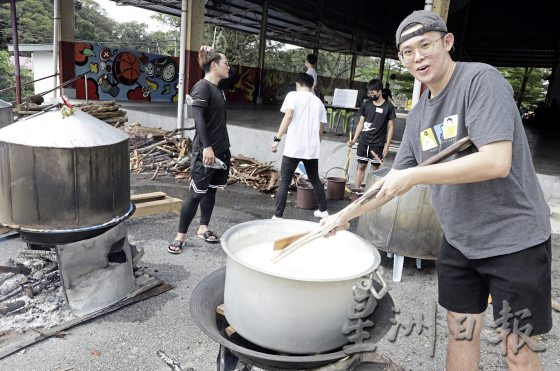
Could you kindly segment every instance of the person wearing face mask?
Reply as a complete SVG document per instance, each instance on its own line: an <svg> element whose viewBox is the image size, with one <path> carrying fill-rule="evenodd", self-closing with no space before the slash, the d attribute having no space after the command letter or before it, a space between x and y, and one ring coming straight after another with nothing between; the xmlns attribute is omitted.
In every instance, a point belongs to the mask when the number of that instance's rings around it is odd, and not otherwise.
<svg viewBox="0 0 560 371"><path fill-rule="evenodd" d="M393 134L396 116L396 112L393 105L382 97L383 83L377 79L373 79L367 83L368 99L361 106L359 111L360 117L353 139L348 141L347 145L351 147L358 141L357 156L358 165L355 180L355 188L361 188L368 162L371 162L372 170L376 170L380 167L380 162L388 153Z"/></svg>

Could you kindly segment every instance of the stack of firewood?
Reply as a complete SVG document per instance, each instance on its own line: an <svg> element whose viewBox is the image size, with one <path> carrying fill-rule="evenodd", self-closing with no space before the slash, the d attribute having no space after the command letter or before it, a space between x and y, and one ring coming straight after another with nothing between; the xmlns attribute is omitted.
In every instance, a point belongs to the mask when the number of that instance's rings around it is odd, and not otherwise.
<svg viewBox="0 0 560 371"><path fill-rule="evenodd" d="M143 127L135 122L122 128L130 135L130 170L135 173L151 174L149 179L154 179L161 176L171 176L176 180L190 179L190 159L192 155L192 141L188 138L177 137L179 130L169 131ZM262 163L254 159L240 155L232 158L228 184L241 182L262 192L272 192L279 186L279 175L270 163ZM192 130L195 128L191 127L182 130Z"/></svg>
<svg viewBox="0 0 560 371"><path fill-rule="evenodd" d="M272 192L278 187L280 178L278 173L270 163L262 163L254 159L240 155L232 158L230 174L228 180L229 184L240 182L244 183L248 186L256 189L262 192Z"/></svg>
<svg viewBox="0 0 560 371"><path fill-rule="evenodd" d="M83 103L75 105L75 107L103 121L116 127L123 125L128 121L127 112L121 109L122 106L114 101L97 101L93 103Z"/></svg>
<svg viewBox="0 0 560 371"><path fill-rule="evenodd" d="M26 102L19 105L15 106L12 110L17 119L20 119L32 115L36 114L52 106L47 104L38 104L31 102Z"/></svg>
<svg viewBox="0 0 560 371"><path fill-rule="evenodd" d="M121 109L122 106L114 101L95 101L97 102L84 103L80 103L73 106L115 127L121 126L128 121L127 112ZM44 110L50 109L54 105L44 104L36 104L32 102L26 102L19 105L13 109L13 113L17 116L18 119L32 115Z"/></svg>
<svg viewBox="0 0 560 371"><path fill-rule="evenodd" d="M187 137L183 138L177 136L178 131L164 131L160 129L150 128L146 128L137 124L133 124L124 127L124 131L128 133L130 137L129 143L130 151L130 171L137 173L152 173L151 180L159 176L169 175L177 179L183 179L188 178L188 174L192 149L192 143L191 139ZM191 127L184 130L192 129Z"/></svg>

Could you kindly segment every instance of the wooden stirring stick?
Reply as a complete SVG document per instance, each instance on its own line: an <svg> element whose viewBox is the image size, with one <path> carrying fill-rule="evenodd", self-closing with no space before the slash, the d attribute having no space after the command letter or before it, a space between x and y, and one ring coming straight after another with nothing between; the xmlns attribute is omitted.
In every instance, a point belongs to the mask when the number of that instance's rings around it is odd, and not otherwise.
<svg viewBox="0 0 560 371"><path fill-rule="evenodd" d="M275 246L284 246L281 252L270 261L276 263L303 245L317 238L322 237L334 230L347 223L346 217L354 210L373 199L379 191L378 189L369 188L362 196L358 198L338 213L336 214L336 218L329 218L330 220L316 229L302 236L300 234L283 238L275 241ZM449 147L419 164L418 167L426 166L438 163L470 147L472 143L469 137L465 137ZM291 239L291 243L285 244L281 241ZM382 206L380 202L379 205L374 205L373 209ZM300 238L294 239L297 235Z"/></svg>
<svg viewBox="0 0 560 371"><path fill-rule="evenodd" d="M274 244L273 250L282 250L288 246L293 242L313 231L308 231L306 232L301 233L293 235L292 235L288 237L276 240ZM338 232L338 231L342 231L347 229L350 227L350 223L347 222L340 225L336 226L334 230Z"/></svg>

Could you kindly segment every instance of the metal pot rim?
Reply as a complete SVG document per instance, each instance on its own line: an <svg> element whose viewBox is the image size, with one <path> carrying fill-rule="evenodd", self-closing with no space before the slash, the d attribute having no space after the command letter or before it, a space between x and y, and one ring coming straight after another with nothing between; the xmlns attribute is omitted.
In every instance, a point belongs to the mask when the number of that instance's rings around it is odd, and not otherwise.
<svg viewBox="0 0 560 371"><path fill-rule="evenodd" d="M292 219L272 220L257 220L241 223L230 228L222 235L221 242L222 248L229 258L248 268L270 276L296 281L305 282L335 282L351 280L370 274L380 265L381 259L379 252L370 242L355 234L347 231L337 232L347 234L366 245L371 247L374 260L371 266L364 271L343 277L329 278L319 278L313 279L295 278L288 275L273 273L258 267L253 266L240 259L232 252L228 246L228 239L233 235L246 228L255 224L277 224L281 223L308 227L299 231L293 231L296 233L311 229L319 224L312 222Z"/></svg>

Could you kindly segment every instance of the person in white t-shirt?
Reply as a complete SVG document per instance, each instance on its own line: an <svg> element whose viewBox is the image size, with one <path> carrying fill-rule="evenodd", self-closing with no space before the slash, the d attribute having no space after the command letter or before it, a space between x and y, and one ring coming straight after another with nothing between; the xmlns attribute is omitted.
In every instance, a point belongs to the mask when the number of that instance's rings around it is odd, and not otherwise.
<svg viewBox="0 0 560 371"><path fill-rule="evenodd" d="M316 68L317 60L317 56L313 54L308 54L306 58L305 65L307 69L307 74L313 77L313 84L311 88L311 92L316 95L317 95L316 89L317 83L317 75Z"/></svg>
<svg viewBox="0 0 560 371"><path fill-rule="evenodd" d="M284 116L271 147L272 152L276 152L283 135L287 132L281 167L281 178L276 197L276 209L273 219L282 218L286 204L288 189L300 160L304 164L308 178L313 186L320 208L313 213L316 217L323 218L328 216L325 192L318 173L318 160L320 152L320 145L324 125L327 121L326 110L321 100L312 93L313 78L305 73L300 73L296 78L296 90L288 93L280 110Z"/></svg>

